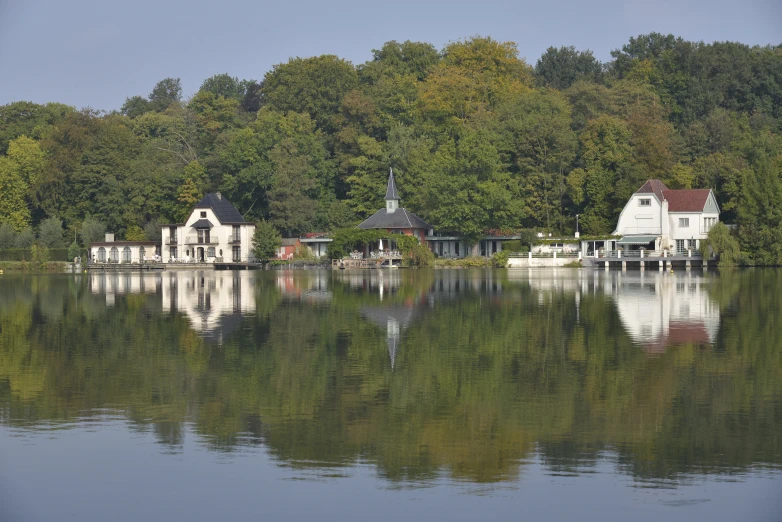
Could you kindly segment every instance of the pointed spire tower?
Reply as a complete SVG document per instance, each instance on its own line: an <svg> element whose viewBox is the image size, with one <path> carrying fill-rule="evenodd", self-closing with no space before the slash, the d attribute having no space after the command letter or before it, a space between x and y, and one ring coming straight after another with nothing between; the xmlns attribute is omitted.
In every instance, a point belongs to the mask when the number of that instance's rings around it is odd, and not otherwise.
<svg viewBox="0 0 782 522"><path fill-rule="evenodd" d="M399 197L394 178L393 171L392 169L388 169L390 170L386 194L385 193L386 208L387 212L391 213L395 212L398 207L399 201Z"/></svg>

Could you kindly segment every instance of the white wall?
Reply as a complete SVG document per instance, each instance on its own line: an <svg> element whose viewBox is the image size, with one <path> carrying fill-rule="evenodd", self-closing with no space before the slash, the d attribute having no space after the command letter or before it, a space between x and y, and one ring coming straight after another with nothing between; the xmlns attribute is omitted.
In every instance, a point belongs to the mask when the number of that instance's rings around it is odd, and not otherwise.
<svg viewBox="0 0 782 522"><path fill-rule="evenodd" d="M706 238L708 233L704 225L704 218L719 218L719 215L715 213L681 213L677 212L673 213L669 212L670 234L671 240L684 239L694 239L698 240ZM689 218L689 227L679 227L679 218Z"/></svg>
<svg viewBox="0 0 782 522"><path fill-rule="evenodd" d="M621 212L614 235L653 234L658 235L662 233L661 214L661 203L654 194L633 194ZM639 200L646 199L650 200L651 206L640 206Z"/></svg>
<svg viewBox="0 0 782 522"><path fill-rule="evenodd" d="M169 227L162 227L162 258L167 263L171 257L171 246L177 246L177 257L183 259L188 251L191 260L195 258L198 248L204 248L205 257L210 246L215 248L215 258L207 258L206 262L214 262L216 257L222 257L224 262L230 262L232 258L232 249L234 245L229 243L233 235L233 225L221 225L211 209L202 209L196 208L189 216L184 226L177 226L177 245L169 245L170 233ZM254 224L242 224L240 228L240 245L241 252L240 261L245 262L249 261L251 257L252 242L255 226ZM207 219L214 225L210 230L210 240L213 244L196 244L198 235L196 229L192 228L193 223L201 219ZM205 218L201 217L201 212L207 213ZM222 249L222 256L219 254Z"/></svg>

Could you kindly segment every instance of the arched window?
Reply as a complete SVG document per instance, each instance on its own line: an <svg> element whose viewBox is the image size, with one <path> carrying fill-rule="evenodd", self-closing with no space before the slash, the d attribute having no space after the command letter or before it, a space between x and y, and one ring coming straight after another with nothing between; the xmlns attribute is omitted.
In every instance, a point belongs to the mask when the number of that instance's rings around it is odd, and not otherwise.
<svg viewBox="0 0 782 522"><path fill-rule="evenodd" d="M142 245L139 249L139 262L141 262L143 263L145 259L145 249Z"/></svg>
<svg viewBox="0 0 782 522"><path fill-rule="evenodd" d="M123 264L124 263L130 263L131 261L131 249L127 246L123 248L122 257Z"/></svg>
<svg viewBox="0 0 782 522"><path fill-rule="evenodd" d="M110 261L115 263L119 262L119 251L117 247L112 247L110 251Z"/></svg>
<svg viewBox="0 0 782 522"><path fill-rule="evenodd" d="M106 262L106 251L104 247L100 247L98 250L98 261L101 262Z"/></svg>

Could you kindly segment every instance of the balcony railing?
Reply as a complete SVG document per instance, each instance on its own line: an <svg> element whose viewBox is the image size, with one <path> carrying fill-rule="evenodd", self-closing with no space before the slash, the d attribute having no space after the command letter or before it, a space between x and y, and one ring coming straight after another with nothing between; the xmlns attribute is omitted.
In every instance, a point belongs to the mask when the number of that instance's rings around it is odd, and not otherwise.
<svg viewBox="0 0 782 522"><path fill-rule="evenodd" d="M190 245L215 245L219 244L218 239L214 237L206 238L191 237L186 237L185 244Z"/></svg>
<svg viewBox="0 0 782 522"><path fill-rule="evenodd" d="M228 238L228 244L240 244L241 242L241 238L237 236L233 236Z"/></svg>
<svg viewBox="0 0 782 522"><path fill-rule="evenodd" d="M167 238L165 242L166 245L177 245L178 243L178 241L176 237L172 238Z"/></svg>

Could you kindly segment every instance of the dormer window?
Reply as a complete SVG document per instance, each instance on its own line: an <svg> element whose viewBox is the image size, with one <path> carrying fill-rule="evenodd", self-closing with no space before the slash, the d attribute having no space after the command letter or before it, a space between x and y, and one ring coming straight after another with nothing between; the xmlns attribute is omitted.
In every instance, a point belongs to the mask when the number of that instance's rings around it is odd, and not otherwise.
<svg viewBox="0 0 782 522"><path fill-rule="evenodd" d="M207 212L205 211L201 211L200 213L200 217L202 218L206 218L207 216Z"/></svg>
<svg viewBox="0 0 782 522"><path fill-rule="evenodd" d="M651 199L649 198L643 198L639 199L639 206L643 207L647 207L651 206Z"/></svg>

